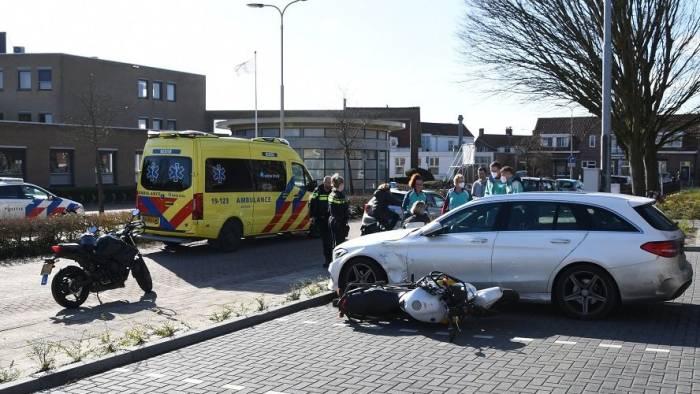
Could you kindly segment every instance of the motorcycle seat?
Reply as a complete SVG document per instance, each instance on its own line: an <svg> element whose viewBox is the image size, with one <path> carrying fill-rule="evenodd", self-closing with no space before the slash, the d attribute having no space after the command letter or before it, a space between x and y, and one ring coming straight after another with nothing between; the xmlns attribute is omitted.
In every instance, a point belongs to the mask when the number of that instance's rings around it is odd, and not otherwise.
<svg viewBox="0 0 700 394"><path fill-rule="evenodd" d="M61 243L58 245L62 248L61 249L66 251L67 252L78 252L82 250L83 248L77 243Z"/></svg>

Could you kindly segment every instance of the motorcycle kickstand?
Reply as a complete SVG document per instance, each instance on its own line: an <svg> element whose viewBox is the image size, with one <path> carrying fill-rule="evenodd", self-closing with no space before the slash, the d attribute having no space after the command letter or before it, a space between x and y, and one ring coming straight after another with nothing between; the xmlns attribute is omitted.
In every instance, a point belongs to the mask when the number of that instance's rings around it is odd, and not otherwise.
<svg viewBox="0 0 700 394"><path fill-rule="evenodd" d="M99 293L100 292L96 292L95 294L97 298L100 305L102 306L103 304L100 298Z"/></svg>

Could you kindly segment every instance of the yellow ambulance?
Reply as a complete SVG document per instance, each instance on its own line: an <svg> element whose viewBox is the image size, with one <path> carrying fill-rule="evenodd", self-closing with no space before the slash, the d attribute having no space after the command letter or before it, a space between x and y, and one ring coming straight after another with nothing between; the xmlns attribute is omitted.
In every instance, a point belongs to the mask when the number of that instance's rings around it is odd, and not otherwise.
<svg viewBox="0 0 700 394"><path fill-rule="evenodd" d="M264 138L245 139L226 137L195 131L163 132L150 134L143 151L140 177L137 188L137 204L146 225L143 237L172 244L207 239L212 246L224 251L233 251L238 247L243 237L308 230L310 223L308 203L315 184L299 156L286 141L278 138Z"/></svg>

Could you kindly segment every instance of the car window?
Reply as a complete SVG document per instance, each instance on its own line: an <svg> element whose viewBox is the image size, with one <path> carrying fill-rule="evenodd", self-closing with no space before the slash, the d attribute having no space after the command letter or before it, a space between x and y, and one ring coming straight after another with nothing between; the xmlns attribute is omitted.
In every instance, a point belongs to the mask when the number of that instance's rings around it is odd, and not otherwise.
<svg viewBox="0 0 700 394"><path fill-rule="evenodd" d="M255 179L256 191L271 192L284 191L287 183L286 174L285 163L281 161L261 160L252 160L252 168Z"/></svg>
<svg viewBox="0 0 700 394"><path fill-rule="evenodd" d="M545 191L553 191L555 188L553 182L549 181L543 181L542 183L543 187L542 190Z"/></svg>
<svg viewBox="0 0 700 394"><path fill-rule="evenodd" d="M565 231L586 230L585 225L579 220L576 217L574 209L568 204L558 204L557 211L557 215L556 220L555 229L559 231Z"/></svg>
<svg viewBox="0 0 700 394"><path fill-rule="evenodd" d="M584 226L590 231L604 231L627 232L637 232L636 228L630 224L624 219L614 213L602 208L584 205L574 207L579 211L577 216L583 221L585 221Z"/></svg>
<svg viewBox="0 0 700 394"><path fill-rule="evenodd" d="M22 191L20 186L14 185L9 186L0 186L0 199L13 199L24 198Z"/></svg>
<svg viewBox="0 0 700 394"><path fill-rule="evenodd" d="M634 208L637 213L648 223L654 228L659 230L666 231L674 231L678 229L678 225L663 214L658 208L651 204L648 204L640 206Z"/></svg>
<svg viewBox="0 0 700 394"><path fill-rule="evenodd" d="M457 213L448 217L442 223L445 233L456 233L475 232L494 231L499 212L502 204L481 204L465 209L461 210Z"/></svg>
<svg viewBox="0 0 700 394"><path fill-rule="evenodd" d="M434 201L436 206L438 207L442 207L444 203L444 199L439 195L434 195Z"/></svg>
<svg viewBox="0 0 700 394"><path fill-rule="evenodd" d="M538 191L539 187L537 181L528 179L529 180L521 180L522 186L523 184L523 189L525 192L529 192Z"/></svg>
<svg viewBox="0 0 700 394"><path fill-rule="evenodd" d="M294 181L294 185L299 188L304 188L306 185L306 180L304 172L304 167L301 165L297 163L292 163L292 173Z"/></svg>
<svg viewBox="0 0 700 394"><path fill-rule="evenodd" d="M209 158L205 160L205 192L209 193L224 192L249 192L254 190L253 180L251 176L250 161L243 159Z"/></svg>
<svg viewBox="0 0 700 394"><path fill-rule="evenodd" d="M47 193L40 189L29 185L22 185L22 191L25 198L40 199L48 199L49 195Z"/></svg>
<svg viewBox="0 0 700 394"><path fill-rule="evenodd" d="M539 202L521 202L511 204L507 223L505 231L522 231L553 230L555 217L557 208L555 203Z"/></svg>
<svg viewBox="0 0 700 394"><path fill-rule="evenodd" d="M143 160L141 175L141 184L145 189L163 191L183 191L190 188L192 181L192 163L191 158L179 156L146 156Z"/></svg>

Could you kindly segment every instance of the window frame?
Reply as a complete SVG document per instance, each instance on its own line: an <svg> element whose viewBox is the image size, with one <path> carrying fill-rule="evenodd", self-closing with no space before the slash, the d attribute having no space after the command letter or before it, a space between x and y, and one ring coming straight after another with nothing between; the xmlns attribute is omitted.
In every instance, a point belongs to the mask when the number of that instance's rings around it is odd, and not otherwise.
<svg viewBox="0 0 700 394"><path fill-rule="evenodd" d="M166 91L165 98L166 96L166 101L171 102L176 102L177 100L177 84L174 82L166 82ZM173 90L173 94L172 99L170 98L169 89L172 85Z"/></svg>
<svg viewBox="0 0 700 394"><path fill-rule="evenodd" d="M0 68L0 91L4 91L4 87L5 85L4 81L5 73L3 68Z"/></svg>
<svg viewBox="0 0 700 394"><path fill-rule="evenodd" d="M176 119L167 119L166 122L166 130L175 131L177 130L177 123ZM172 129L170 126L172 123Z"/></svg>
<svg viewBox="0 0 700 394"><path fill-rule="evenodd" d="M32 91L32 73L31 69L25 68L18 68L17 71L17 90L20 91ZM26 88L22 88L22 80L21 75L26 72L29 76L28 87Z"/></svg>
<svg viewBox="0 0 700 394"><path fill-rule="evenodd" d="M11 146L6 147L0 147L0 152L5 152L12 151L12 153L17 153L21 159L20 172L19 174L11 172L4 173L0 173L0 176L7 177L15 177L26 178L27 170L26 172L27 158L27 146L19 146L15 147Z"/></svg>
<svg viewBox="0 0 700 394"><path fill-rule="evenodd" d="M590 148L594 148L596 147L597 137L595 134L590 134L588 137L588 147Z"/></svg>
<svg viewBox="0 0 700 394"><path fill-rule="evenodd" d="M151 98L154 100L158 101L162 101L163 97L163 82L161 81L155 80L151 82ZM156 88L155 90L156 84L158 87L158 95L156 98Z"/></svg>
<svg viewBox="0 0 700 394"><path fill-rule="evenodd" d="M137 127L142 130L149 130L149 118L147 117L138 117L137 123ZM145 121L145 127L142 128L140 123L141 121Z"/></svg>
<svg viewBox="0 0 700 394"><path fill-rule="evenodd" d="M281 160L261 160L255 159L251 161L251 172L254 176L253 177L253 181L256 192L270 192L275 193L280 192L285 190L288 181L287 172L286 162ZM280 176L282 174L284 178L280 180L276 180L277 183L276 187L281 185L281 188L277 187L270 190L265 190L261 189L261 185L259 183L259 178L256 174L260 173L259 165L264 162L273 163L281 170Z"/></svg>
<svg viewBox="0 0 700 394"><path fill-rule="evenodd" d="M98 149L98 153L101 160L103 154L111 155L110 166L110 172L106 172L103 168L102 177L102 181L103 185L117 185L117 173L118 163L117 165L118 150L109 148L105 148L103 149ZM111 182L105 182L105 176L111 177ZM96 183L97 181L97 168L95 168Z"/></svg>
<svg viewBox="0 0 700 394"><path fill-rule="evenodd" d="M498 231L509 232L530 232L535 231L539 232L544 231L555 231L556 227L558 210L558 201L540 200L541 201L526 200L522 201L510 201L504 204L506 208L503 219L502 224L498 229ZM546 204L550 204L554 206L554 214L552 218L551 228L547 229L511 229L509 228L512 210L514 206L520 204L532 204L537 206L541 206Z"/></svg>
<svg viewBox="0 0 700 394"><path fill-rule="evenodd" d="M256 191L256 181L252 173L252 160L247 159L224 157L207 157L204 162L205 174L204 184L205 193L252 193ZM212 177L210 171L210 163L213 162L217 164L223 164L222 161L231 162L237 162L245 167L245 171L234 171L231 175L236 177L247 176L249 187L240 189L228 188L217 190L213 188L214 185L211 181ZM235 163L227 163L232 165Z"/></svg>
<svg viewBox="0 0 700 394"><path fill-rule="evenodd" d="M49 184L52 186L74 186L75 180L75 150L72 148L55 147L51 147L49 150ZM51 159L54 152L67 153L68 155L68 172L53 172L51 166ZM70 180L66 183L58 182L54 182L53 177L56 176L66 176Z"/></svg>
<svg viewBox="0 0 700 394"><path fill-rule="evenodd" d="M502 231L504 219L507 215L503 214L509 210L508 203L502 202L486 202L484 203L470 205L462 209L454 210L452 214L447 215L439 221L443 228L440 232L440 235L447 234L468 234L472 233L495 232ZM455 220L455 217L464 214L465 211L476 209L490 209L489 206L494 206L498 208L494 222L491 229L487 230L471 231L457 231L453 232L449 231L446 221Z"/></svg>
<svg viewBox="0 0 700 394"><path fill-rule="evenodd" d="M163 119L159 118L153 118L151 121L151 129L157 131L162 131L163 129ZM156 128L155 126L157 122L159 126Z"/></svg>
<svg viewBox="0 0 700 394"><path fill-rule="evenodd" d="M17 118L19 122L33 122L32 112L26 111L20 111L18 112L18 116ZM24 115L28 115L29 116L29 120L23 120L20 118Z"/></svg>
<svg viewBox="0 0 700 394"><path fill-rule="evenodd" d="M40 112L38 117L38 121L39 123L52 124L54 123L53 113L44 112ZM49 122L46 121L46 116L50 116L51 117L51 121ZM43 117L43 121L42 119Z"/></svg>

